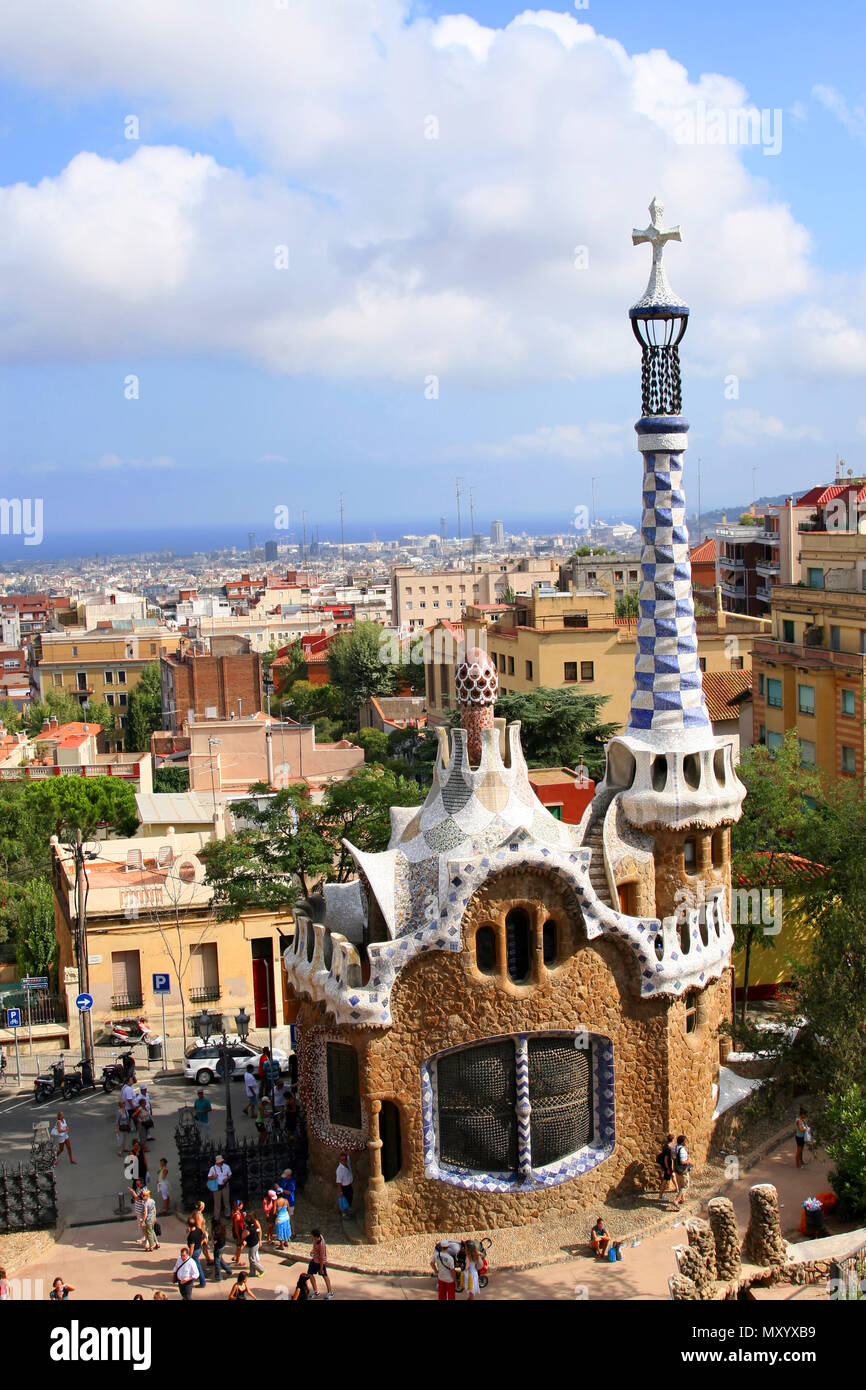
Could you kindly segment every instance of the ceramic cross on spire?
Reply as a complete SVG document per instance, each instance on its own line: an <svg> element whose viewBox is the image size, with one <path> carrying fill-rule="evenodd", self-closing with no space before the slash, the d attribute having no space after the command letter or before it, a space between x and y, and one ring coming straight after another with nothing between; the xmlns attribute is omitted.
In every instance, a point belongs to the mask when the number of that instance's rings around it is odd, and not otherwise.
<svg viewBox="0 0 866 1390"><path fill-rule="evenodd" d="M634 229L632 235L633 245L648 243L652 246L653 257L649 280L644 296L633 306L632 313L639 309L683 308L668 282L663 261L664 247L669 240L682 241L681 229L679 225L672 228L663 228L661 224L664 211L663 205L655 196L649 206L650 224L645 230Z"/></svg>

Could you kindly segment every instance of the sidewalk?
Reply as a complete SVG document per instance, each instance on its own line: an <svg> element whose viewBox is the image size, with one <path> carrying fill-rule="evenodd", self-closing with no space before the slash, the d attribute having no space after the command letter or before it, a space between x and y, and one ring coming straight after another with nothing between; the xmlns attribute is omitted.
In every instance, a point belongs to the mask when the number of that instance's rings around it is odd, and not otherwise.
<svg viewBox="0 0 866 1390"><path fill-rule="evenodd" d="M519 1271L496 1273L496 1234L491 1252L490 1285L481 1298L509 1301L573 1300L578 1299L667 1300L669 1278L675 1271L674 1246L687 1240L684 1225L690 1211L673 1212L667 1225L624 1251L624 1260L613 1264L564 1247L561 1262ZM45 1298L53 1278L59 1274L77 1287L72 1299L124 1300L141 1291L148 1299L157 1287L178 1299L170 1277L184 1229L177 1217L163 1218L162 1249L149 1257L135 1242L137 1227L130 1222L67 1228L50 1254L9 1273L43 1281ZM802 1199L815 1191L827 1189L827 1162L823 1157L802 1171L794 1169L793 1144L784 1143L727 1188L737 1213L742 1238L748 1221L750 1186L769 1181L779 1189L784 1235L790 1242L801 1241L798 1231ZM335 1301L432 1299L436 1295L432 1276L389 1276L340 1270L342 1249L356 1255L359 1248L329 1246ZM296 1210L296 1226L301 1236L291 1254L283 1255L264 1247L265 1278L251 1281L256 1296L265 1300L289 1297L299 1274L305 1270L310 1243L302 1197ZM230 1285L209 1282L205 1289L195 1289L193 1301L227 1298ZM431 1252L436 1237L427 1238Z"/></svg>

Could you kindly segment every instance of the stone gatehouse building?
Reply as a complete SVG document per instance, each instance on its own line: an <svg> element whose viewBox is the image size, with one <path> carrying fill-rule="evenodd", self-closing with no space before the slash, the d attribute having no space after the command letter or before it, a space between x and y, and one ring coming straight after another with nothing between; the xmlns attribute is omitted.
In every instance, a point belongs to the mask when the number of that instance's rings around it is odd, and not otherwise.
<svg viewBox="0 0 866 1390"><path fill-rule="evenodd" d="M369 1240L415 1231L473 1230L535 1221L552 1212L591 1211L602 1197L636 1190L658 1179L653 1158L666 1131L685 1131L696 1165L704 1163L712 1138L719 1065L719 1023L731 1014L730 825L739 817L744 791L735 774L732 741L714 737L703 698L691 587L682 472L688 425L680 415L676 336L644 370L643 414L636 427L643 466L643 512L638 652L628 725L608 746L604 779L578 828L559 821L541 805L530 784L518 727L494 719L497 671L481 650L470 650L454 674L462 727L442 731L432 788L421 808L393 808L390 847L378 855L352 850L359 876L295 907L296 933L284 964L297 999L301 1091L309 1122L312 1174L332 1196L338 1150L350 1150ZM650 228L635 235L653 245L653 269L647 292L631 312L636 334L661 319L684 330L689 310L676 300L664 276L659 204L652 203Z"/></svg>

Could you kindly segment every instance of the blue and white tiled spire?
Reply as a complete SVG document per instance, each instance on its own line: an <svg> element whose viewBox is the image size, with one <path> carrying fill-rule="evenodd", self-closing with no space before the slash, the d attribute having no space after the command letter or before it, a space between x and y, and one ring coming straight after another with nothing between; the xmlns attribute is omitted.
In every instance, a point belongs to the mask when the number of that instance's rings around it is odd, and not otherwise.
<svg viewBox="0 0 866 1390"><path fill-rule="evenodd" d="M685 518L685 496L682 485L683 459L689 425L682 417L641 418L636 427L643 463L641 586L639 596L638 649L630 713L626 732L636 735L702 729L712 733L703 694L692 591L688 533Z"/></svg>

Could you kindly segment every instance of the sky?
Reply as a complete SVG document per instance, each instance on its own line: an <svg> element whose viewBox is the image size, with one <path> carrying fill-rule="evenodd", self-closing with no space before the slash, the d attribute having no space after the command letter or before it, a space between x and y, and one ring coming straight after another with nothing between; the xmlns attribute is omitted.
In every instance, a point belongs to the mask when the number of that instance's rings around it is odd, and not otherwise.
<svg viewBox="0 0 866 1390"><path fill-rule="evenodd" d="M478 530L502 517L507 529L566 528L594 491L598 516L634 515L639 505L639 358L626 313L645 287L651 253L630 243L655 194L684 237L665 251L670 281L693 311L681 354L690 443L685 482L692 502L699 457L704 509L801 489L833 477L836 456L866 474L865 8L852 3L689 6L670 0L525 8L502 0L468 0L464 7L404 0L152 0L140 7L109 0L4 0L0 20L0 495L43 499L45 551L59 535L149 533L225 525L227 543L272 536L277 509L289 507L289 531L337 535L341 491L349 536L456 528L455 478L462 479L465 535L471 488Z"/></svg>

